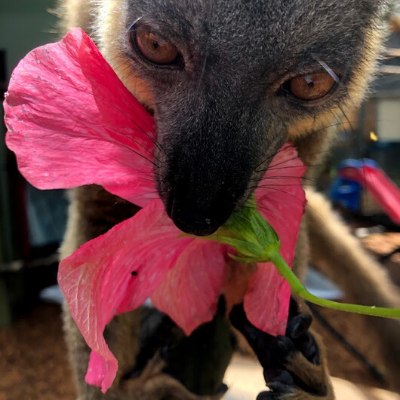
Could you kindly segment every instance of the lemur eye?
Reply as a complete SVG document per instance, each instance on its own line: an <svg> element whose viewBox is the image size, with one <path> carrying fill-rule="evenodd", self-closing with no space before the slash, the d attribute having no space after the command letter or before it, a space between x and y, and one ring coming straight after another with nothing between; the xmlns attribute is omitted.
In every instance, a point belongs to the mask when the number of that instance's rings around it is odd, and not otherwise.
<svg viewBox="0 0 400 400"><path fill-rule="evenodd" d="M287 81L283 86L284 91L291 95L296 99L301 100L305 102L309 102L322 99L332 92L336 88L337 84L334 78L326 71L318 71L320 72L315 72L298 76Z"/></svg>
<svg viewBox="0 0 400 400"><path fill-rule="evenodd" d="M143 57L152 63L162 66L163 65L170 65L175 63L179 57L180 54L176 46L171 43L165 38L152 29L149 25L141 25L133 30L131 38L133 44Z"/></svg>

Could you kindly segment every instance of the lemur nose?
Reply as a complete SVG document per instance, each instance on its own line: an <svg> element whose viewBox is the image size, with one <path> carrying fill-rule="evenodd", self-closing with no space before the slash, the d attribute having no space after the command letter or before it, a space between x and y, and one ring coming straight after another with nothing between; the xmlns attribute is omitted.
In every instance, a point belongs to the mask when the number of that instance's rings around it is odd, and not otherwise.
<svg viewBox="0 0 400 400"><path fill-rule="evenodd" d="M205 236L210 235L216 231L229 217L230 213L226 208L224 210L219 207L213 207L201 206L195 201L182 200L177 198L173 198L168 202L167 213L177 227L184 232L198 236Z"/></svg>

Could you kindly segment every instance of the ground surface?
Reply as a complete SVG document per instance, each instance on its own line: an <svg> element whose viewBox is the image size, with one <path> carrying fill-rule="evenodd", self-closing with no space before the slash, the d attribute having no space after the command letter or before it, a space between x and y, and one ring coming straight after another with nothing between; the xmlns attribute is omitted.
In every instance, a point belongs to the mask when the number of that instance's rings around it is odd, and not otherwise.
<svg viewBox="0 0 400 400"><path fill-rule="evenodd" d="M63 340L60 313L60 307L53 305L40 305L30 313L18 319L12 328L0 329L0 400L75 400L71 376L66 357L66 347Z"/></svg>

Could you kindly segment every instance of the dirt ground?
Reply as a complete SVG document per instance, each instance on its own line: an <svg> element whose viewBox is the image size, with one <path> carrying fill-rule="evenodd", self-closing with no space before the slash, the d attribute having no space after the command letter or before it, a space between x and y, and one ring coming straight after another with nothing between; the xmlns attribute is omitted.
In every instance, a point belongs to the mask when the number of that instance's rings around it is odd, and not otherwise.
<svg viewBox="0 0 400 400"><path fill-rule="evenodd" d="M75 393L67 360L66 348L62 334L60 306L44 304L36 307L27 315L20 317L11 328L0 329L0 400L74 400Z"/></svg>
<svg viewBox="0 0 400 400"><path fill-rule="evenodd" d="M0 400L75 400L75 392L67 360L66 349L63 338L59 305L40 304L29 313L20 317L11 328L0 329ZM375 340L373 333L369 329L368 318L355 315L351 315L329 310L320 309L321 313L372 363L378 367L382 365L379 350L374 344ZM373 386L380 386L377 382L358 361L345 350L321 325L316 322L317 329L323 335L329 355L331 374L346 379L350 377L353 381ZM373 245L367 247L373 247L380 239L386 245L374 250L387 255L396 245L400 246L400 234L392 234L393 237L369 239ZM389 262L389 269L392 273L395 281L400 282L400 260L395 255Z"/></svg>

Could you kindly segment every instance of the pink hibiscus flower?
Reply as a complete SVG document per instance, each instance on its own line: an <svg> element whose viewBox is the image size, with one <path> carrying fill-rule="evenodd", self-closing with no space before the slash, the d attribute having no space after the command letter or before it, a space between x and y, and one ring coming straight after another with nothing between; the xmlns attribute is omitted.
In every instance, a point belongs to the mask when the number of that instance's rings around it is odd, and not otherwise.
<svg viewBox="0 0 400 400"><path fill-rule="evenodd" d="M16 153L20 171L31 184L41 189L71 188L82 185L97 184L114 194L143 207L135 216L114 227L107 233L85 244L72 255L60 263L59 284L64 293L75 321L92 352L86 380L90 384L101 386L103 393L110 387L115 377L118 366L103 337L104 328L115 315L133 310L150 297L157 308L166 313L188 334L201 324L212 319L226 280L226 265L230 248L214 242L184 236L168 217L156 192L153 174L153 156L155 144L155 126L152 118L124 86L87 35L79 29L73 29L60 42L35 49L23 59L13 73L4 105L8 130L6 140L8 147ZM300 183L305 169L293 147L287 144L275 157L255 193L256 201L260 212L276 230L281 240L281 256L291 265L306 198ZM257 270L251 278L244 300L244 307L249 320L257 327L273 335L284 334L287 322L290 288L271 263L257 264Z"/></svg>

